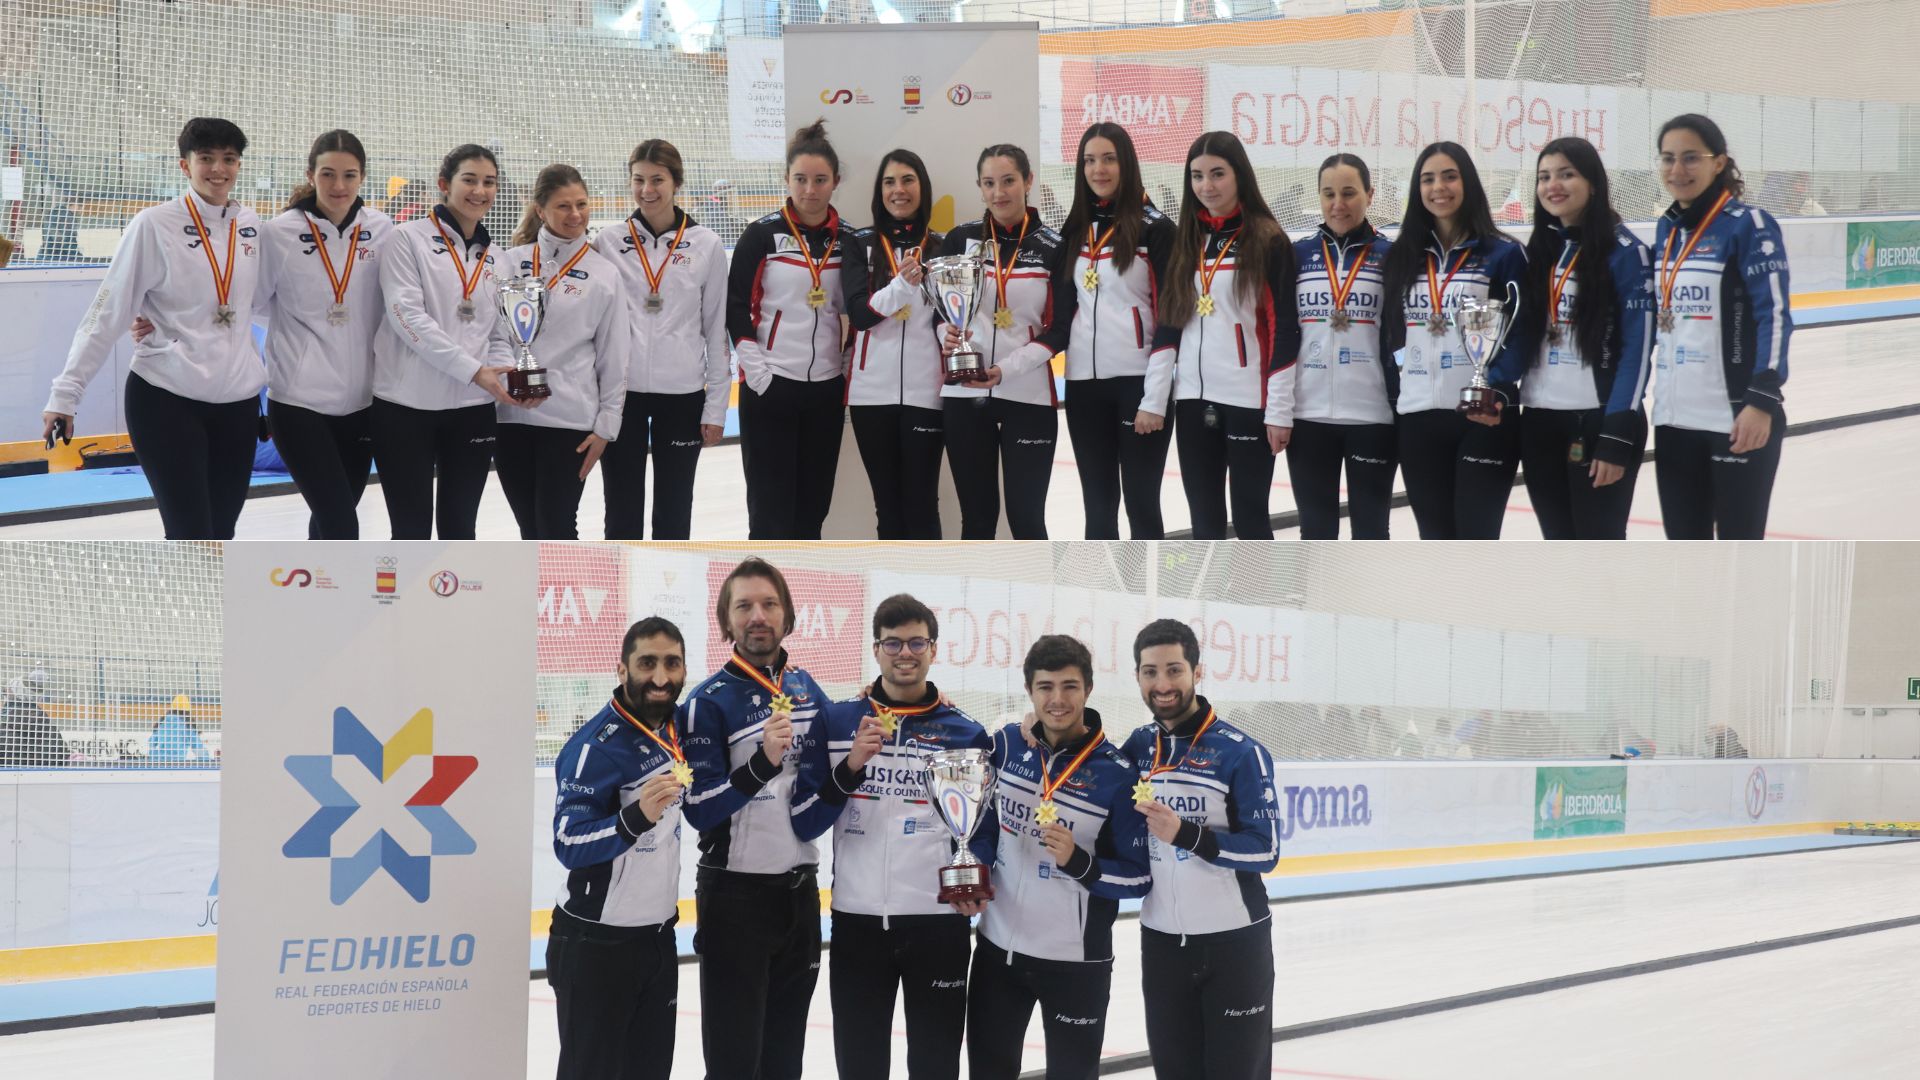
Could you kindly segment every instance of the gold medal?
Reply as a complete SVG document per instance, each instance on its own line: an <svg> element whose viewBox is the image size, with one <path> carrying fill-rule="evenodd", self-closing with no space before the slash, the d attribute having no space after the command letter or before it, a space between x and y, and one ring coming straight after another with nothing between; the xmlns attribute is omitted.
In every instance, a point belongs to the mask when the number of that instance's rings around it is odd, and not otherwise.
<svg viewBox="0 0 1920 1080"><path fill-rule="evenodd" d="M1215 300L1211 293L1212 283L1225 259L1237 240L1237 233L1230 237L1210 266L1205 263L1203 246L1201 264L1198 269L1200 280L1200 288L1196 303L1196 313L1202 317L1209 317L1215 313Z"/></svg>
<svg viewBox="0 0 1920 1080"><path fill-rule="evenodd" d="M666 719L661 726L666 732L666 739L627 712L616 697L610 704L614 711L666 753L673 763L669 768L669 773L681 787L690 787L693 780L693 770L687 761L671 716Z"/></svg>
<svg viewBox="0 0 1920 1080"><path fill-rule="evenodd" d="M884 735L890 738L895 734L899 726L899 720L890 708L883 706L876 706L875 716L879 723Z"/></svg>
<svg viewBox="0 0 1920 1080"><path fill-rule="evenodd" d="M827 301L827 294L824 288L817 287L810 290L807 295L807 303L810 308L817 309L823 308Z"/></svg>
<svg viewBox="0 0 1920 1080"><path fill-rule="evenodd" d="M831 259L837 240L837 227L829 233L828 242L821 258L816 262L813 258L806 240L787 206L783 205L781 212L784 219L809 272L813 286L807 295L807 305L816 311L825 307L827 300L827 293L822 283L824 271ZM828 221L830 225L835 221L830 210Z"/></svg>
<svg viewBox="0 0 1920 1080"><path fill-rule="evenodd" d="M678 761L671 767L670 772L675 781L683 787L690 787L693 781L693 771L690 765L683 761Z"/></svg>
<svg viewBox="0 0 1920 1080"><path fill-rule="evenodd" d="M893 317L896 321L906 322L910 320L913 313L913 309L912 305L906 305L897 311Z"/></svg>
<svg viewBox="0 0 1920 1080"><path fill-rule="evenodd" d="M1050 797L1039 802L1035 816L1036 823L1043 826L1054 824L1058 819L1059 815L1056 805Z"/></svg>
<svg viewBox="0 0 1920 1080"><path fill-rule="evenodd" d="M1133 786L1132 795L1134 804L1144 804L1154 801L1155 797L1154 785L1147 779L1143 778Z"/></svg>
<svg viewBox="0 0 1920 1080"><path fill-rule="evenodd" d="M1203 294L1196 299L1196 312L1199 316L1206 317L1213 315L1215 311L1215 301L1211 295Z"/></svg>
<svg viewBox="0 0 1920 1080"><path fill-rule="evenodd" d="M792 697L783 692L772 695L769 700L769 706L772 713L786 713L790 714L794 703Z"/></svg>
<svg viewBox="0 0 1920 1080"><path fill-rule="evenodd" d="M1082 285L1089 292L1096 292L1100 283L1100 276L1098 270L1090 267L1082 274Z"/></svg>
<svg viewBox="0 0 1920 1080"><path fill-rule="evenodd" d="M1089 293L1097 292L1100 282L1100 276L1097 266L1100 253L1106 246L1117 227L1117 221L1109 225L1105 235L1098 235L1094 226L1088 225L1087 255L1089 266L1082 276L1082 284Z"/></svg>
<svg viewBox="0 0 1920 1080"><path fill-rule="evenodd" d="M995 230L995 225L989 211L983 222L983 238L993 244L993 254L992 263L995 270L995 283L997 303L993 318L994 326L1000 329L1009 329L1015 324L1007 299L1008 277L1018 260L1019 251L1034 215L1030 213L1023 219L1020 231L1013 244L1011 257L1003 264L1000 255L1002 246Z"/></svg>
<svg viewBox="0 0 1920 1080"><path fill-rule="evenodd" d="M1038 806L1035 819L1039 825L1053 824L1058 818L1058 812L1053 800L1053 795L1077 770L1092 753L1106 738L1103 730L1095 735L1067 766L1058 777L1048 780L1053 758L1051 752L1042 762L1040 792L1041 800Z"/></svg>
<svg viewBox="0 0 1920 1080"><path fill-rule="evenodd" d="M1010 329L1014 324L1013 314L1009 308L999 306L994 313L993 320L995 327L1002 329Z"/></svg>

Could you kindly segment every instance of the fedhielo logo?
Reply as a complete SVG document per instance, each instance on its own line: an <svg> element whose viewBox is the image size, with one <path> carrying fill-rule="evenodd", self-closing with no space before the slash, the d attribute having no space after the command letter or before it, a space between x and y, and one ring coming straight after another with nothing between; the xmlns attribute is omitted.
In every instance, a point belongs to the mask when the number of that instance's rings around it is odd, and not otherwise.
<svg viewBox="0 0 1920 1080"><path fill-rule="evenodd" d="M431 862L434 857L471 855L477 843L453 818L443 805L477 769L477 757L433 754L433 717L430 709L420 709L383 745L348 708L335 708L331 755L290 755L284 760L287 771L320 806L283 846L283 855L292 859L323 858L330 860L330 898L334 905L343 905L377 872L384 869L415 902L425 903L431 894ZM357 852L343 856L333 852L333 835L363 807L334 776L336 767L352 768L355 762L380 784L389 783L402 766L418 755L431 759L431 775L405 803L405 808L431 837L427 854L410 854L383 825Z"/></svg>

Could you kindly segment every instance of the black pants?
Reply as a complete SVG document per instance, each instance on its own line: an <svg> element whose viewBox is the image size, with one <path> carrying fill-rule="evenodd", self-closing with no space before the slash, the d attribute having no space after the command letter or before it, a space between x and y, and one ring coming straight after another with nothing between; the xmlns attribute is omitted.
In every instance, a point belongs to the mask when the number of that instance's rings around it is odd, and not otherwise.
<svg viewBox="0 0 1920 1080"><path fill-rule="evenodd" d="M1527 492L1545 539L1624 539L1635 485L1644 449L1644 437L1633 446L1621 480L1604 487L1594 487L1589 471L1600 436L1601 410L1561 410L1527 407L1521 419L1521 456Z"/></svg>
<svg viewBox="0 0 1920 1080"><path fill-rule="evenodd" d="M480 501L485 488L495 444L496 406L488 403L446 410L415 409L376 398L371 407L374 453L394 539L430 539L436 526L441 539L474 539Z"/></svg>
<svg viewBox="0 0 1920 1080"><path fill-rule="evenodd" d="M1299 516L1302 539L1336 539L1339 534L1339 493L1342 464L1346 471L1351 536L1355 539L1388 539L1392 492L1398 450L1396 428L1391 424L1342 424L1296 419L1286 453L1289 476Z"/></svg>
<svg viewBox="0 0 1920 1080"><path fill-rule="evenodd" d="M1519 414L1510 408L1501 424L1492 428L1468 420L1453 409L1435 409L1400 415L1398 426L1400 466L1421 539L1498 539L1519 463Z"/></svg>
<svg viewBox="0 0 1920 1080"><path fill-rule="evenodd" d="M228 403L210 403L174 394L131 372L126 379L124 398L125 416L136 457L151 489L168 539L231 539L249 488L259 427L257 400L252 397Z"/></svg>
<svg viewBox="0 0 1920 1080"><path fill-rule="evenodd" d="M823 382L803 382L775 376L765 394L758 394L743 384L738 394L743 468L746 478L750 539L818 540L831 502L844 427L844 379L839 377Z"/></svg>
<svg viewBox="0 0 1920 1080"><path fill-rule="evenodd" d="M1143 375L1069 381L1064 405L1082 490L1087 539L1119 539L1118 512L1124 497L1131 539L1159 539L1165 536L1159 495L1172 434L1171 423L1147 435L1137 434L1134 425L1144 391Z"/></svg>
<svg viewBox="0 0 1920 1080"><path fill-rule="evenodd" d="M646 473L649 451L653 458L654 482L652 525L654 539L689 539L691 532L691 514L697 462L703 445L700 422L705 400L704 390L686 394L626 393L620 438L607 446L600 463L605 501L605 538L610 539L643 539L646 516Z"/></svg>
<svg viewBox="0 0 1920 1080"><path fill-rule="evenodd" d="M816 875L811 867L784 874L749 874L703 868L697 872L695 952L699 953L703 1051L709 1080L797 1080L801 1077L808 1007L817 979L821 956L820 909Z"/></svg>
<svg viewBox="0 0 1920 1080"><path fill-rule="evenodd" d="M586 457L577 449L592 433L517 423L498 424L494 456L496 472L523 539L568 540L578 539L577 514L585 483L578 473Z"/></svg>
<svg viewBox="0 0 1920 1080"><path fill-rule="evenodd" d="M1664 426L1658 428L1655 443L1655 475L1667 538L1677 539L1763 539L1787 421L1783 410L1775 410L1768 442L1759 449L1737 458L1729 452L1730 435Z"/></svg>
<svg viewBox="0 0 1920 1080"><path fill-rule="evenodd" d="M1270 923L1264 922L1238 930L1184 937L1142 928L1142 979L1149 1050L1157 1080L1251 1080L1271 1075L1274 973Z"/></svg>
<svg viewBox="0 0 1920 1080"><path fill-rule="evenodd" d="M957 1080L966 1013L968 968L971 948L969 919L958 915L893 916L885 927L880 916L834 912L829 966L836 1060L841 1080L885 1080L889 1076L891 1031L897 989L903 990L908 1047L907 1071L910 1080Z"/></svg>
<svg viewBox="0 0 1920 1080"><path fill-rule="evenodd" d="M368 483L372 457L371 408L337 416L269 399L268 412L274 444L310 511L308 539L359 539L357 505Z"/></svg>
<svg viewBox="0 0 1920 1080"><path fill-rule="evenodd" d="M1190 513L1192 535L1196 539L1225 539L1230 501L1234 534L1239 539L1271 539L1273 535L1269 506L1274 464L1262 411L1192 399L1176 402L1178 456ZM1215 423L1207 424L1208 409L1212 409Z"/></svg>
<svg viewBox="0 0 1920 1080"><path fill-rule="evenodd" d="M560 1044L557 1080L665 1080L670 1075L674 1054L679 969L673 922L640 927L610 927L586 922L555 908L546 954L547 980L556 996Z"/></svg>
<svg viewBox="0 0 1920 1080"><path fill-rule="evenodd" d="M850 407L855 437L874 495L879 539L940 539L939 492L940 464L945 442L942 412L904 405L865 405Z"/></svg>
<svg viewBox="0 0 1920 1080"><path fill-rule="evenodd" d="M978 935L972 961L967 1014L967 1043L971 1080L1011 1080L1019 1075L1024 1037L1036 1002L1041 1009L1045 1042L1047 1080L1089 1080L1097 1076L1111 987L1112 961L1080 962L1042 960L1016 953L1011 955Z"/></svg>
<svg viewBox="0 0 1920 1080"><path fill-rule="evenodd" d="M992 539L996 537L1001 508L1003 482L1008 526L1014 539L1047 539L1045 508L1058 433L1058 418L1053 407L991 398L946 398L943 403L947 451L962 515L962 539Z"/></svg>

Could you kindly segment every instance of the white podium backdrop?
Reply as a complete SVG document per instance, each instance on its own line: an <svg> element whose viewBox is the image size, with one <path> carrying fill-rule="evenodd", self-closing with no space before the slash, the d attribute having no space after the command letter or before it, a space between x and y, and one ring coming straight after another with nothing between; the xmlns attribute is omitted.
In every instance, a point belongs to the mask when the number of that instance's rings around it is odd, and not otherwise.
<svg viewBox="0 0 1920 1080"><path fill-rule="evenodd" d="M217 971L216 1075L222 1079L452 1076L521 1080L526 1070L525 991L530 874L524 814L532 795L530 717L535 709L535 545L466 543L236 544L225 547L221 887L224 910Z"/></svg>

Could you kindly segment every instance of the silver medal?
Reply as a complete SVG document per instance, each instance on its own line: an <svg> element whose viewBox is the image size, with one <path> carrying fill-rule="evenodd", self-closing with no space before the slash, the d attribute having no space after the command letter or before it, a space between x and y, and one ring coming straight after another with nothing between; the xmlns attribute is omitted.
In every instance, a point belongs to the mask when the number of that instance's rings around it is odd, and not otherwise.
<svg viewBox="0 0 1920 1080"><path fill-rule="evenodd" d="M461 301L457 308L458 317L463 321L468 322L474 321L476 312L475 303L469 299Z"/></svg>
<svg viewBox="0 0 1920 1080"><path fill-rule="evenodd" d="M349 320L349 312L346 303L335 303L327 311L327 321L332 325L345 325Z"/></svg>
<svg viewBox="0 0 1920 1080"><path fill-rule="evenodd" d="M234 325L235 315L235 309L228 305L222 304L217 307L214 318L215 324L222 327L230 327Z"/></svg>
<svg viewBox="0 0 1920 1080"><path fill-rule="evenodd" d="M656 292L651 292L645 298L643 304L645 311L651 314L657 314L663 310L664 302L662 296Z"/></svg>

